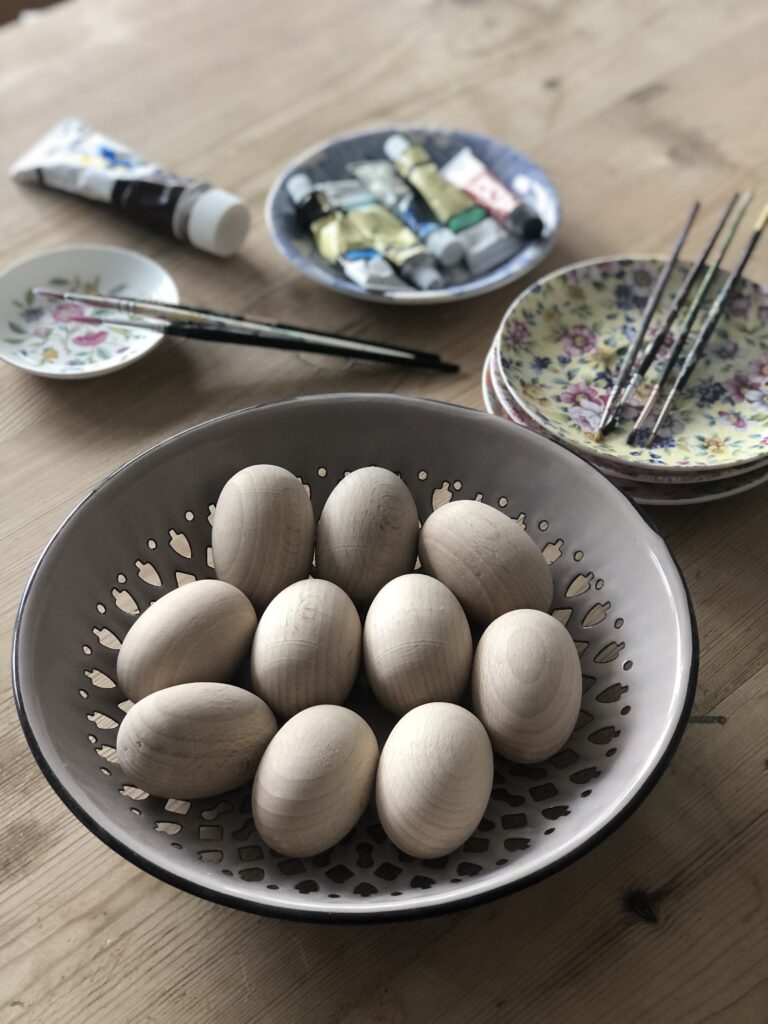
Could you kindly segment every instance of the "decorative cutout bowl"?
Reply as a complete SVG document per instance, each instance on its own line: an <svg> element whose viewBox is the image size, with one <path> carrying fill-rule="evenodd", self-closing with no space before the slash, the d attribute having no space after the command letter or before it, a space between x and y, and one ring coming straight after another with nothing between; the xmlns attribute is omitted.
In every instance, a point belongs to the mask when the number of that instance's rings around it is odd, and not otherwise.
<svg viewBox="0 0 768 1024"><path fill-rule="evenodd" d="M183 432L143 454L106 479L60 526L34 570L22 600L14 639L13 678L19 714L30 746L46 777L64 802L97 836L134 863L177 887L240 909L300 918L374 920L452 910L509 892L556 871L593 847L628 816L660 777L682 733L694 694L697 666L697 634L684 583L663 540L619 491L581 459L546 439L474 410L396 396L346 395L311 397L234 413ZM521 767L498 758L492 799L477 832L454 855L421 862L401 853L387 840L371 808L344 842L318 857L291 860L271 852L255 833L249 810L250 786L211 800L188 802L151 798L135 786L115 758L115 735L127 705L114 681L117 650L135 615L160 595L192 578L211 577L209 521L217 495L227 478L245 465L261 462L282 464L303 478L317 513L344 472L375 463L399 472L413 492L422 519L453 496L487 501L524 523L545 554L555 578L554 614L569 628L580 651L584 675L583 710L568 746L545 764ZM362 679L351 699L383 740L393 720L369 698Z"/></svg>

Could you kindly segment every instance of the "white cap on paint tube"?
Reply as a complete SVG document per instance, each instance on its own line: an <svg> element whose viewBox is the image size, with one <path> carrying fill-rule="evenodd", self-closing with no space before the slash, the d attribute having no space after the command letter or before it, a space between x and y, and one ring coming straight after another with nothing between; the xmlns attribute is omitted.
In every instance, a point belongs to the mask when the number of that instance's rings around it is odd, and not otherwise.
<svg viewBox="0 0 768 1024"><path fill-rule="evenodd" d="M387 137L383 144L383 148L386 155L390 161L396 161L411 145L408 139L402 134L396 133Z"/></svg>
<svg viewBox="0 0 768 1024"><path fill-rule="evenodd" d="M484 274L513 256L524 243L504 229L497 221L490 217L486 218L463 230L459 236L464 247L467 266L472 274Z"/></svg>
<svg viewBox="0 0 768 1024"><path fill-rule="evenodd" d="M294 173L285 183L286 190L295 206L299 206L312 192L314 187L312 181L306 173Z"/></svg>
<svg viewBox="0 0 768 1024"><path fill-rule="evenodd" d="M443 267L449 268L454 267L461 263L464 258L464 249L459 238L453 231L446 227L439 227L429 233L424 242L431 253Z"/></svg>
<svg viewBox="0 0 768 1024"><path fill-rule="evenodd" d="M422 290L431 290L444 287L445 281L430 257L424 256L421 263L419 256L412 260L407 275L403 275L416 287Z"/></svg>
<svg viewBox="0 0 768 1024"><path fill-rule="evenodd" d="M238 197L226 191L215 188L209 188L202 193L192 206L186 228L187 237L190 243L199 249L221 257L232 256L241 246L247 234L250 224L250 210Z"/></svg>

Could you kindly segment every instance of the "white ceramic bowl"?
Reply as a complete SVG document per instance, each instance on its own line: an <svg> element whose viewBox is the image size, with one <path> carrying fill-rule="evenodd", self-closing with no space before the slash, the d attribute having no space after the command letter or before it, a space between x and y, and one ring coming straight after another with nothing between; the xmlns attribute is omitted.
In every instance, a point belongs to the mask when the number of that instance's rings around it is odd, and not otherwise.
<svg viewBox="0 0 768 1024"><path fill-rule="evenodd" d="M98 316L97 310L74 303L54 305L36 297L31 290L37 285L59 291L130 296L176 303L178 299L178 290L172 278L160 264L137 252L107 245L81 245L48 250L12 265L0 275L0 358L25 371L36 375L66 379L82 379L111 373L143 357L163 339L163 333L127 327L83 325L73 320L73 316Z"/></svg>
<svg viewBox="0 0 768 1024"><path fill-rule="evenodd" d="M682 733L694 695L698 637L684 582L662 538L617 489L584 461L551 441L478 411L402 397L367 394L313 397L246 410L202 424L153 448L106 479L64 522L41 557L23 596L14 640L13 669L16 702L28 741L46 777L68 806L95 834L134 863L180 888L240 909L319 920L379 920L457 909L518 889L561 868L593 847L631 813L660 777ZM246 465L263 462L286 466L308 484L316 515L345 471L374 463L399 472L414 494L421 520L447 499L481 499L523 522L551 565L555 583L554 614L566 624L580 650L584 675L582 713L566 749L542 765L518 766L498 758L492 798L477 832L456 852L438 860L420 862L397 851L384 835L372 807L343 843L316 857L290 860L271 851L255 832L250 815L250 787L209 800L164 802L140 791L115 759L115 731L127 704L114 682L117 649L138 610L191 577L209 577L210 511L225 480ZM394 720L374 703L361 679L351 701L384 739Z"/></svg>

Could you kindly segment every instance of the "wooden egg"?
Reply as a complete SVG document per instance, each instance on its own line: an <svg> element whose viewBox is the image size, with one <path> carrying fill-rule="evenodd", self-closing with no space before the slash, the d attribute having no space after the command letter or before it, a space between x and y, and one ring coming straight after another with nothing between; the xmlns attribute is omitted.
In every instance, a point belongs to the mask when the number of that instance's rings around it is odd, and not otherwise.
<svg viewBox="0 0 768 1024"><path fill-rule="evenodd" d="M422 705L408 712L394 727L382 750L376 781L376 802L381 824L394 845L414 857L429 858L444 856L461 846L479 824L490 798L494 770L491 744L482 723L472 714L458 705L440 702Z"/></svg>
<svg viewBox="0 0 768 1024"><path fill-rule="evenodd" d="M317 527L316 559L319 576L337 583L358 605L368 603L389 580L413 570L415 564L419 525L416 507L412 495L401 479L388 470L371 466L354 471L340 481L328 497Z"/></svg>
<svg viewBox="0 0 768 1024"><path fill-rule="evenodd" d="M534 608L544 611L550 610L553 594L553 582L551 572L542 555L523 527L499 510L480 502L464 500L444 504L429 516L422 527L419 545L419 554L424 569L448 586L459 600L470 619L484 625L508 611L520 608Z"/></svg>
<svg viewBox="0 0 768 1024"><path fill-rule="evenodd" d="M448 588L433 577L415 573L398 577L386 584L373 600L366 617L363 638L363 647L366 672L372 691L381 704L396 714L401 714L421 704L438 701L457 701L469 681L473 652L471 632L461 605Z"/></svg>
<svg viewBox="0 0 768 1024"><path fill-rule="evenodd" d="M161 597L139 616L126 635L117 658L117 682L134 703L154 692L170 686L207 679L228 683L246 655L252 640L257 618L252 605L244 594L230 584L217 580L199 580L187 584Z"/></svg>
<svg viewBox="0 0 768 1024"><path fill-rule="evenodd" d="M315 520L309 497L298 478L285 469L270 465L257 465L244 468L227 481L218 499L213 523L212 540L213 560L217 577L238 587L248 596L259 614L278 593L290 584L309 576L315 537Z"/></svg>
<svg viewBox="0 0 768 1024"><path fill-rule="evenodd" d="M275 717L265 702L254 694L233 685L209 682L191 682L153 693L129 710L119 729L116 747L120 764L130 782L158 797L192 799L220 794L252 780L263 751L278 728Z"/></svg>
<svg viewBox="0 0 768 1024"><path fill-rule="evenodd" d="M475 656L472 679L472 693L475 712L485 725L497 752L514 761L529 763L545 760L560 750L574 729L581 703L582 679L579 657L574 643L565 627L553 617L540 611L525 609L507 613L491 623L480 639Z"/></svg>
<svg viewBox="0 0 768 1024"><path fill-rule="evenodd" d="M270 847L287 856L299 857L317 854L331 847L352 829L368 804L373 787L379 751L374 733L363 719L350 709L334 705L318 705L299 712L280 729L266 750L254 780L252 802L254 822L260 835Z"/></svg>
<svg viewBox="0 0 768 1024"><path fill-rule="evenodd" d="M359 669L362 631L359 615L350 598L336 585L326 580L308 579L294 583L283 591L270 603L260 620L253 643L251 662L253 689L281 716L288 717L309 706L319 704L341 704L349 694Z"/></svg>

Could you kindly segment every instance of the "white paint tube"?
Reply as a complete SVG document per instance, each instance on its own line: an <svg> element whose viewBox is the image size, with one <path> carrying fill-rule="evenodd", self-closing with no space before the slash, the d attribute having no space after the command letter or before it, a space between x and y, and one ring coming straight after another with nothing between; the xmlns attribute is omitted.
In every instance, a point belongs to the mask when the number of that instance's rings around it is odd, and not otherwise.
<svg viewBox="0 0 768 1024"><path fill-rule="evenodd" d="M60 122L9 168L11 177L22 183L34 183L113 206L140 222L159 229L204 251L223 257L233 255L242 245L250 224L250 212L242 201L230 193L207 184L166 171L113 139L94 130L75 118L66 118Z"/></svg>

